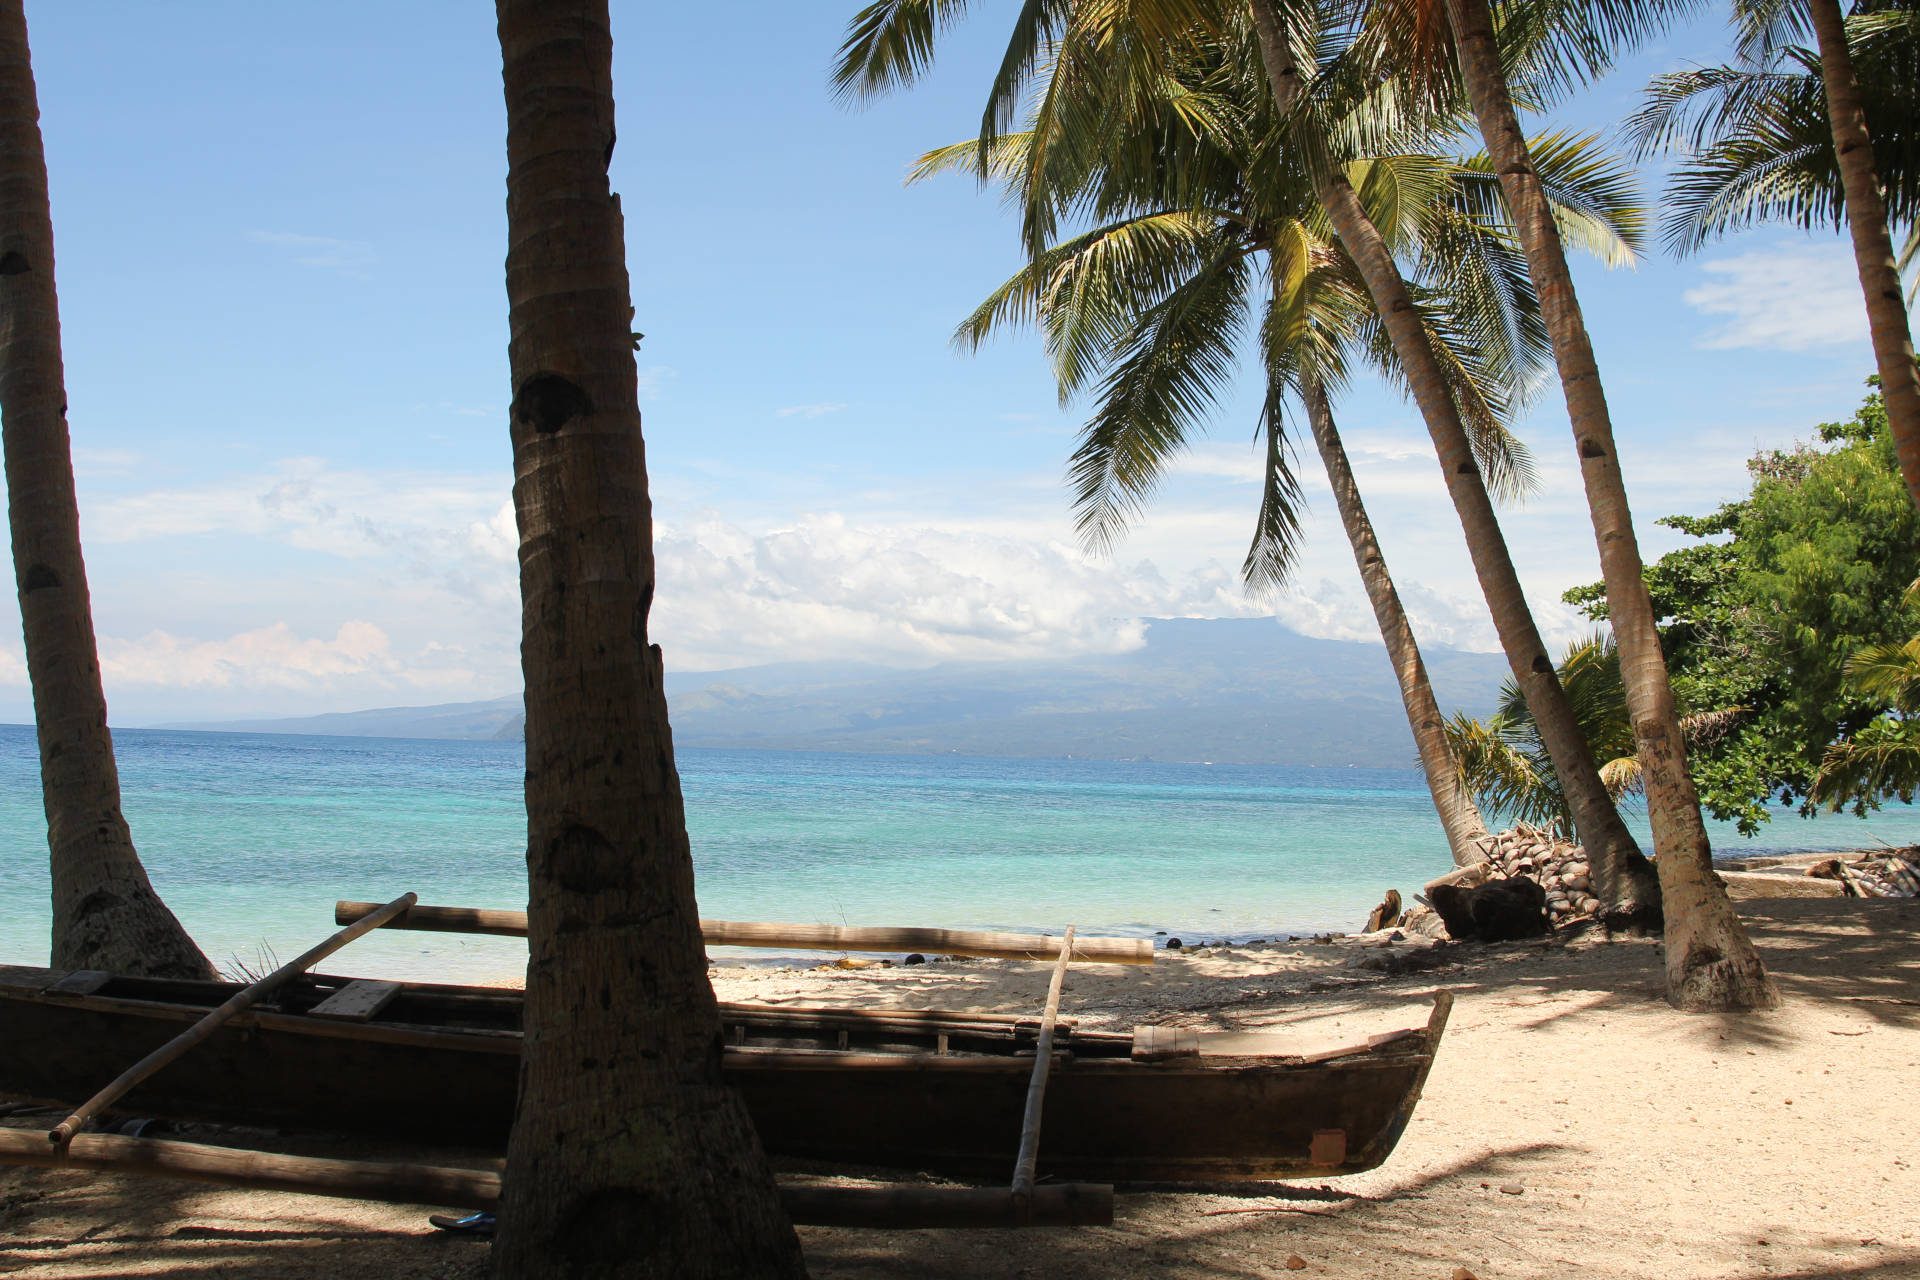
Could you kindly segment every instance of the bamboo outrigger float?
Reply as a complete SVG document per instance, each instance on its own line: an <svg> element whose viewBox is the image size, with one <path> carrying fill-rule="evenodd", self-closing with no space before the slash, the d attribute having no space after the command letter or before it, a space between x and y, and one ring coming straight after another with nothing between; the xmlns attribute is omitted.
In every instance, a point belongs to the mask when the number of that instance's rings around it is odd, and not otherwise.
<svg viewBox="0 0 1920 1280"><path fill-rule="evenodd" d="M998 1188L787 1188L796 1221L867 1225L995 1226L1110 1221L1114 1182L1210 1182L1353 1173L1379 1165L1396 1143L1420 1094L1452 1002L1442 991L1426 1024L1342 1046L1308 1051L1279 1034L1210 1034L1150 1026L1126 1032L1084 1030L1057 1013L1063 979L1073 959L1131 960L1069 931L1060 939L997 935L994 944L1055 961L1046 1006L1040 1015L722 1004L724 1067L770 1153L843 1165L911 1169L970 1179L1012 1179ZM86 1115L119 1099L142 1114L377 1134L500 1148L509 1132L517 1087L522 993L499 988L360 980L305 973L325 943L255 987L0 965L0 1091L59 1102L113 1082L30 1153L0 1130L0 1163L57 1163L236 1180L268 1174L335 1194L426 1200L483 1207L498 1190L476 1171L366 1164L349 1177L286 1157L77 1133ZM340 904L354 937L373 927L448 927L409 898L386 904ZM795 946L788 926L759 926L777 946ZM933 933L978 942L954 931L883 931L892 936ZM140 1054L140 1066L114 1077L115 1067Z"/></svg>

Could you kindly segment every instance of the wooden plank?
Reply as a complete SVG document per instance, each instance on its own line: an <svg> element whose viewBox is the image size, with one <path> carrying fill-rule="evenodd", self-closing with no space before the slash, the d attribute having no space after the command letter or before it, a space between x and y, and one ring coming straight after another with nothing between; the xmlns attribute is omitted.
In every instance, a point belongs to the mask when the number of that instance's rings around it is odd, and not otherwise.
<svg viewBox="0 0 1920 1280"><path fill-rule="evenodd" d="M58 1150L64 1152L89 1118L211 1036L219 1027L277 990L281 986L347 944L403 912L417 901L416 894L408 893L393 901L363 914L356 921L259 980L247 986L171 1040L140 1060L95 1094L47 1134L48 1141Z"/></svg>
<svg viewBox="0 0 1920 1280"><path fill-rule="evenodd" d="M376 980L356 980L335 992L307 1011L309 1016L355 1022L367 1022L389 1004L404 990L402 983Z"/></svg>
<svg viewBox="0 0 1920 1280"><path fill-rule="evenodd" d="M1068 925L1051 977L1035 1052L1035 1060L1025 1100L1020 1142L1011 1184L1012 1210L1023 1225L1029 1220L1034 1187L1045 1093L1052 1068L1052 1048L1065 974L1073 954L1074 927Z"/></svg>
<svg viewBox="0 0 1920 1280"><path fill-rule="evenodd" d="M1195 1058L1199 1052L1199 1035L1188 1029L1148 1025L1134 1028L1131 1057L1139 1061L1163 1061L1180 1058Z"/></svg>
<svg viewBox="0 0 1920 1280"><path fill-rule="evenodd" d="M795 923L731 921L703 918L699 923L707 945L808 950L935 954L987 958L1053 960L1060 953L1061 941L1049 936L986 931L884 926L839 926ZM415 930L525 937L527 926L524 911L423 905L410 909L387 927ZM1073 959L1080 962L1152 965L1155 955L1151 939L1079 938L1073 945ZM336 903L336 921L352 920L377 904L341 900Z"/></svg>
<svg viewBox="0 0 1920 1280"><path fill-rule="evenodd" d="M1346 1131L1341 1129L1322 1129L1314 1131L1310 1144L1308 1160L1311 1165L1322 1168L1336 1168L1346 1162L1348 1141Z"/></svg>
<svg viewBox="0 0 1920 1280"><path fill-rule="evenodd" d="M339 1160L224 1148L195 1143L89 1134L75 1136L64 1157L29 1133L0 1130L0 1163L147 1175L238 1186L413 1204L441 1205L484 1210L497 1206L502 1176L498 1161L481 1169L405 1163ZM945 1227L1010 1227L1024 1225L1111 1225L1113 1187L1086 1183L1036 1188L1025 1217L1015 1214L1008 1191L997 1188L898 1186L781 1186L780 1197L790 1219L798 1224L897 1229Z"/></svg>

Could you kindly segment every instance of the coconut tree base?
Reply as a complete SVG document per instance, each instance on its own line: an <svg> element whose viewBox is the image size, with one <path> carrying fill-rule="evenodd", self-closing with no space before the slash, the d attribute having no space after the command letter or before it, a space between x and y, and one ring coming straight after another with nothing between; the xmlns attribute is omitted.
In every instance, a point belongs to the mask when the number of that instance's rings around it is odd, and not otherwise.
<svg viewBox="0 0 1920 1280"><path fill-rule="evenodd" d="M207 980L216 976L211 964L181 928L173 914L150 888L134 888L122 894L103 889L90 895L73 918L61 922L52 959L55 968L88 969L135 976L187 980Z"/></svg>
<svg viewBox="0 0 1920 1280"><path fill-rule="evenodd" d="M1703 940L1681 949L1669 946L1667 962L1667 999L1672 1006L1684 1012L1739 1012L1777 1008L1781 1002L1778 989L1756 956L1749 950L1745 957L1730 958Z"/></svg>
<svg viewBox="0 0 1920 1280"><path fill-rule="evenodd" d="M1617 856L1613 884L1602 899L1603 905L1596 914L1608 933L1636 937L1656 937L1662 934L1665 924L1661 887L1655 865L1636 849Z"/></svg>

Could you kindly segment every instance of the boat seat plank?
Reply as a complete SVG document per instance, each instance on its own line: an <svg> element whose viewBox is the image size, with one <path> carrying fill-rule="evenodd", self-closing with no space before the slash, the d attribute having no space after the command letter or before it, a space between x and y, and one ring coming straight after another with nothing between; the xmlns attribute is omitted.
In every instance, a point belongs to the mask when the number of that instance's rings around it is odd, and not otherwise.
<svg viewBox="0 0 1920 1280"><path fill-rule="evenodd" d="M402 983L376 980L354 980L308 1010L311 1016L361 1022L367 1021L379 1013L402 992Z"/></svg>

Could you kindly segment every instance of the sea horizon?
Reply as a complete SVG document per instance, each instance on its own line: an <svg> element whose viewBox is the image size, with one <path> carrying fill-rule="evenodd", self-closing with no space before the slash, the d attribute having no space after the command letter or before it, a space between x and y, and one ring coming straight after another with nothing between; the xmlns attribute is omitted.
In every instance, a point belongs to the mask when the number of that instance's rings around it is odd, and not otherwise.
<svg viewBox="0 0 1920 1280"><path fill-rule="evenodd" d="M1452 864L1418 770L938 754L866 754L687 747L678 750L702 915L732 919L929 926L1179 937L1187 944L1355 931L1389 887L1407 898ZM289 957L332 930L335 899L387 900L409 890L430 904L517 908L525 904L522 743L129 729L115 730L126 817L155 886L216 964L231 971ZM31 726L0 726L0 962L45 964L48 920L45 831ZM519 940L389 932L359 941L332 965L340 971L413 979L497 981L524 971L524 945ZM1717 857L1920 843L1920 811L1894 804L1870 817L1777 815L1753 841L1710 822ZM1647 841L1645 814L1631 805L1628 824ZM716 950L729 963L768 957Z"/></svg>

